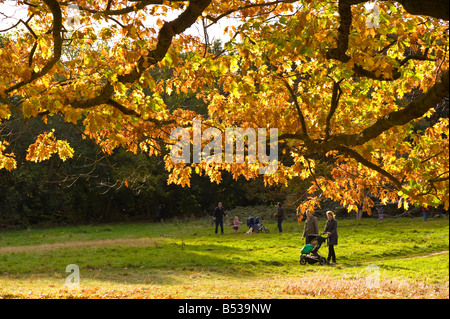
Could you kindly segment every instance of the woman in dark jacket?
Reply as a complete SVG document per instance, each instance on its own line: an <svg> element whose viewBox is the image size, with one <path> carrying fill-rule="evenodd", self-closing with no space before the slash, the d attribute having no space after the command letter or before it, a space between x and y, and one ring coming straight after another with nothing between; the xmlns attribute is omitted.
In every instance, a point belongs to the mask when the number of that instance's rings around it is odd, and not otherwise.
<svg viewBox="0 0 450 319"><path fill-rule="evenodd" d="M334 263L336 263L336 257L334 249L334 246L338 244L337 223L334 213L331 211L327 211L326 213L328 218L324 231L321 233L323 234L327 233L328 235L327 239L327 243L329 250L327 261L330 262L330 260Z"/></svg>

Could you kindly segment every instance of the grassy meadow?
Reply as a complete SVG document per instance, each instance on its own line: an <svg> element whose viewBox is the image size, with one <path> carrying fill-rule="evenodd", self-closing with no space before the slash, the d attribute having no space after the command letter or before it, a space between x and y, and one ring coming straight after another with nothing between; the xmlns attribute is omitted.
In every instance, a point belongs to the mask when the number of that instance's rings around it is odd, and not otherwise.
<svg viewBox="0 0 450 319"><path fill-rule="evenodd" d="M292 221L283 223L284 232L280 235L274 221L265 221L271 233L247 234L245 223L235 235L232 227L225 227L225 235L215 234L210 220L178 221L156 223L112 224L0 232L0 298L334 298L449 298L449 221L447 217L433 219L409 218L387 219L381 222L375 219L338 219L339 244L336 248L337 264L331 266L299 265L300 250L303 245L301 238L303 227ZM79 286L66 285L66 267L69 263L79 266ZM319 252L326 257L329 250L324 244ZM319 220L320 230L325 226L325 220Z"/></svg>

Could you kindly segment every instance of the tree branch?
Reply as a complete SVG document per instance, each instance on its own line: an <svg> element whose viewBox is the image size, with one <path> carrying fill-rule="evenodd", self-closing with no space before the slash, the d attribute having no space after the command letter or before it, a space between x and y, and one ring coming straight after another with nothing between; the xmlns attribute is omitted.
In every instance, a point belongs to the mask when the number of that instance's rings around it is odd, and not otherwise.
<svg viewBox="0 0 450 319"><path fill-rule="evenodd" d="M149 5L163 5L165 1L161 0L142 0L140 1L136 1L135 0L136 4L129 7L125 7L120 9L112 10L110 9L111 5L111 1L108 2L106 9L102 11L89 8L88 7L78 6L78 10L85 11L91 13L98 13L106 15L121 15L137 11L142 9ZM63 6L68 6L73 3L67 2L61 2L60 5ZM182 2L182 0L173 0L170 2Z"/></svg>
<svg viewBox="0 0 450 319"><path fill-rule="evenodd" d="M448 70L443 73L439 82L438 82L424 94L401 109L390 113L380 118L372 125L366 128L359 133L353 134L339 134L332 136L329 140L325 140L317 142L310 140L308 136L304 134L294 133L285 133L280 135L279 139L285 140L290 139L300 140L304 141L311 153L319 151L325 153L336 149L340 146L352 147L361 145L378 136L395 126L399 126L404 125L414 120L423 116L427 111L440 102L449 95L449 72Z"/></svg>
<svg viewBox="0 0 450 319"><path fill-rule="evenodd" d="M123 114L138 117L136 118L141 118L141 115L137 112L131 109L129 109L124 106L116 101L112 99L109 99L104 103L112 106L123 113ZM147 121L153 123L159 127L163 125L173 124L176 122L173 120L158 120L153 118L149 118L144 121Z"/></svg>
<svg viewBox="0 0 450 319"><path fill-rule="evenodd" d="M429 16L447 21L449 21L449 2L446 0L397 0L403 7L408 13L415 15L424 15Z"/></svg>
<svg viewBox="0 0 450 319"><path fill-rule="evenodd" d="M4 93L8 94L26 85L43 76L48 73L51 69L60 59L62 52L62 37L61 33L62 29L62 18L61 9L58 2L55 0L44 0L44 2L51 11L53 16L53 27L51 31L53 38L53 56L42 69L38 72L31 72L30 78L19 82L5 90Z"/></svg>
<svg viewBox="0 0 450 319"><path fill-rule="evenodd" d="M337 41L337 46L328 50L326 54L326 59L333 59L345 63L346 63L352 59L346 52L348 49L349 36L352 23L352 18L351 5L367 2L363 0L340 0L338 4L338 11L340 19L339 23ZM392 72L392 76L387 76L384 74L377 75L376 72L365 69L362 65L354 64L353 69L354 75L382 81L393 81L398 79L401 77L401 73L398 67L393 67ZM410 60L425 60L434 61L434 59L428 58L426 53L424 54L414 54L406 56L402 61L398 61L400 66L405 65ZM408 0L398 2L408 4L413 6L412 2L418 2L413 5L415 6L420 1ZM448 22L448 2L446 7L447 7L446 19ZM439 5L444 7L442 1L439 0L440 4ZM419 9L417 14L427 14L421 12ZM424 12L429 12L428 10L422 10ZM429 3L433 1L425 1ZM388 47L393 44L392 42Z"/></svg>
<svg viewBox="0 0 450 319"><path fill-rule="evenodd" d="M320 144L320 149L325 150L332 150L338 145L344 145L352 147L363 144L395 126L400 126L406 124L415 119L422 117L427 111L440 102L449 95L449 70L446 70L442 75L440 81L438 82L424 94L417 99L411 102L403 108L397 111L392 112L380 118L372 125L368 127L358 134L344 134L336 135L326 142Z"/></svg>
<svg viewBox="0 0 450 319"><path fill-rule="evenodd" d="M375 164L367 160L351 148L363 144L385 132L394 126L399 126L421 117L431 108L440 102L449 95L449 72L448 70L443 73L439 82L438 82L424 94L401 109L390 113L379 119L372 125L363 130L357 134L341 134L332 136L330 139L317 142L310 140L308 136L304 134L292 134L288 133L279 135L279 140L293 139L302 140L307 148L307 153L311 154L317 152L325 153L335 150L339 151L353 158L365 166L378 172L389 179L400 190L403 183L391 174Z"/></svg>
<svg viewBox="0 0 450 319"><path fill-rule="evenodd" d="M333 91L332 95L330 111L329 112L326 121L325 136L325 140L328 140L330 137L330 130L331 120L337 108L342 91L340 87L340 83L342 82L342 78L340 81L336 82L334 80L333 87Z"/></svg>
<svg viewBox="0 0 450 319"><path fill-rule="evenodd" d="M117 78L120 83L132 83L138 80L143 72L151 66L162 60L165 56L172 43L172 40L174 36L183 32L194 23L211 2L211 0L199 0L197 1L191 1L189 5L184 12L180 14L177 18L169 22L165 22L159 32L157 44L154 50L152 50L145 56L141 56L130 73L118 76ZM114 87L108 82L104 87L101 94L99 96L86 100L75 100L68 103L76 108L88 108L105 103L111 98L114 93Z"/></svg>
<svg viewBox="0 0 450 319"><path fill-rule="evenodd" d="M379 173L387 178L392 182L393 182L396 187L396 188L400 190L402 188L401 183L397 178L377 165L373 163L366 159L357 152L356 151L344 146L338 146L337 150L349 156L354 159L358 162L367 167Z"/></svg>
<svg viewBox="0 0 450 319"><path fill-rule="evenodd" d="M288 90L291 97L292 98L298 114L301 127L302 134L305 136L307 136L307 131L305 119L302 112L297 100L297 98L292 88L289 84L285 79L282 79L285 85Z"/></svg>
<svg viewBox="0 0 450 319"><path fill-rule="evenodd" d="M390 113L380 118L372 125L366 128L359 133L353 134L339 134L332 136L329 140L317 142L312 141L307 139L307 135L291 133L283 134L278 138L303 140L307 145L311 153L318 151L323 152L328 152L336 149L340 146L352 147L362 145L370 140L375 138L386 131L395 126L399 126L404 125L414 120L423 116L427 111L440 102L449 95L449 69L442 74L440 81L438 82L424 94L401 109Z"/></svg>
<svg viewBox="0 0 450 319"><path fill-rule="evenodd" d="M293 3L297 1L298 0L277 0L275 1L270 2L254 3L250 4L240 7L233 9L231 9L223 13L216 17L212 17L211 15L206 15L206 18L213 22L206 27L208 27L216 23L221 19L235 12L243 10L250 8L258 7L262 7L276 5L283 3Z"/></svg>
<svg viewBox="0 0 450 319"><path fill-rule="evenodd" d="M351 59L346 53L348 46L349 37L352 21L351 4L341 0L338 4L338 12L340 20L339 22L337 42L337 47L328 50L326 54L326 59L334 59L346 63Z"/></svg>

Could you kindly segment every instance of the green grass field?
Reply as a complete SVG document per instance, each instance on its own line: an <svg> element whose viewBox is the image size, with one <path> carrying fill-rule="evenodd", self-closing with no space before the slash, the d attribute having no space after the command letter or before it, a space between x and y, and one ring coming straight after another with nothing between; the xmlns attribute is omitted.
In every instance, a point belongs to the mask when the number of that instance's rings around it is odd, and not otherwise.
<svg viewBox="0 0 450 319"><path fill-rule="evenodd" d="M366 219L358 221L352 219L338 220L339 244L336 248L337 264L332 266L299 265L303 224L299 227L297 222L283 222L284 233L279 234L273 221L264 223L272 232L247 235L245 225L234 235L231 227L226 227L224 235L215 235L209 220L183 222L116 224L0 232L0 298L449 298L449 218L430 219L426 222L419 218L384 219L384 221ZM69 263L79 266L79 286L66 286L66 267ZM327 246L320 248L321 255L327 255ZM324 228L325 220L319 220L320 229Z"/></svg>

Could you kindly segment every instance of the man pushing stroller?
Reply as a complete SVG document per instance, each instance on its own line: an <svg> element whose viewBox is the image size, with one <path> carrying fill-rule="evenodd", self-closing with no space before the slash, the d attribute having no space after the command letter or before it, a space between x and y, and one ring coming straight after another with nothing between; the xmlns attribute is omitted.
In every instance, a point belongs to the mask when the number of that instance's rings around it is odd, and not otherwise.
<svg viewBox="0 0 450 319"><path fill-rule="evenodd" d="M306 214L307 218L305 222L304 230L303 234L302 239L306 239L306 244L310 244L310 240L312 238L307 236L309 235L316 234L319 234L319 230L318 221L316 217L308 210L307 209Z"/></svg>

